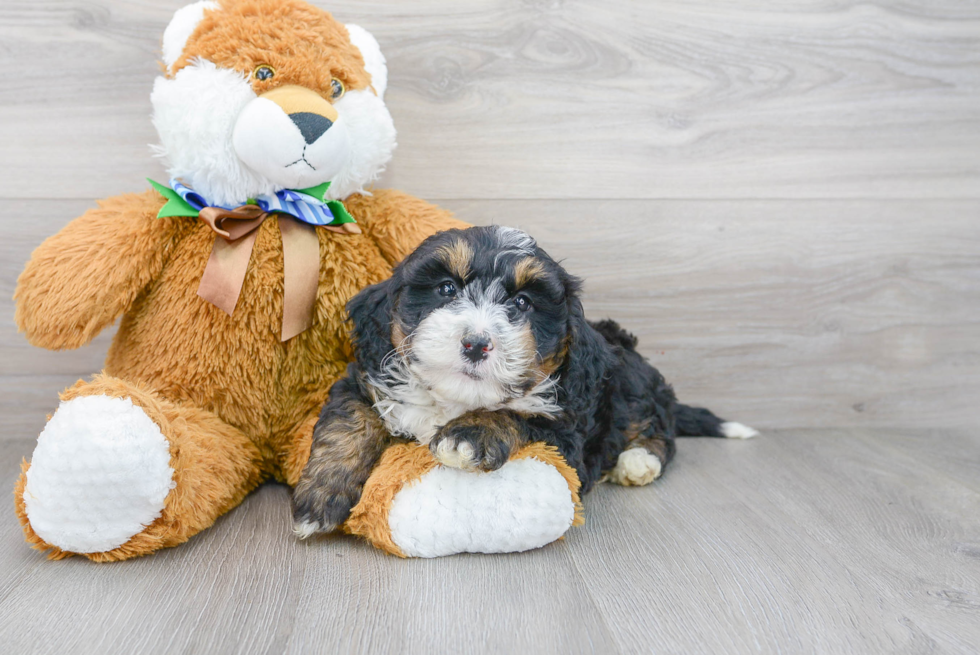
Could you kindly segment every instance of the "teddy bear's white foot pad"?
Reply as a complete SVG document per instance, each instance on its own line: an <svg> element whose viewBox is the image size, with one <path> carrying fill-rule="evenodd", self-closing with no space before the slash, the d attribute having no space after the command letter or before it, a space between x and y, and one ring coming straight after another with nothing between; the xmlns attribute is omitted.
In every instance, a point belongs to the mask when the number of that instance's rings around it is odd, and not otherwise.
<svg viewBox="0 0 980 655"><path fill-rule="evenodd" d="M78 553L104 552L122 545L161 515L166 497L175 484L170 463L169 444L157 425L138 407L129 400L104 396L85 396L63 402L41 433L28 471L24 495L26 514L35 533L47 542L63 550Z"/></svg>
<svg viewBox="0 0 980 655"><path fill-rule="evenodd" d="M435 557L461 553L498 553L523 551L543 546L561 537L571 526L575 517L575 507L567 481L554 467L533 458L512 460L494 472L476 472L438 466L401 490L394 499L388 516L392 539L407 557Z"/></svg>

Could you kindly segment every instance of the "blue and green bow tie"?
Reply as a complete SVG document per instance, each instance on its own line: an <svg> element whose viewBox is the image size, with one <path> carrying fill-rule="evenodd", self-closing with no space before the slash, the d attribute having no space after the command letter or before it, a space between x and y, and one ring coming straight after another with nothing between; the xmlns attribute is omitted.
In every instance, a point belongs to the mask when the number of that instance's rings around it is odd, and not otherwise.
<svg viewBox="0 0 980 655"><path fill-rule="evenodd" d="M356 222L339 200L326 199L325 195L331 183L327 182L314 187L299 190L283 189L272 195L265 194L249 199L239 205L256 205L266 213L281 213L288 214L301 221L316 226L335 226ZM202 209L210 206L232 211L237 208L210 203L200 194L175 179L170 179L170 188L148 179L153 188L169 200L158 212L157 218L177 216L197 217Z"/></svg>

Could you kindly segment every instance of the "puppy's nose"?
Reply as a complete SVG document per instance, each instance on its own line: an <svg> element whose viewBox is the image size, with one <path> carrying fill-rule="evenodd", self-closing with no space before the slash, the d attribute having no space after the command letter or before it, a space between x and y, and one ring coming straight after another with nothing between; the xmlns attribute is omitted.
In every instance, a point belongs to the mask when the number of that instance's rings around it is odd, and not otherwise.
<svg viewBox="0 0 980 655"><path fill-rule="evenodd" d="M333 121L316 113L308 112L289 113L289 117L295 125L299 128L306 143L311 144L321 136L333 125Z"/></svg>
<svg viewBox="0 0 980 655"><path fill-rule="evenodd" d="M493 349L493 343L487 335L482 334L480 335L468 335L461 340L463 355L473 363L478 363L484 360L488 357L488 353Z"/></svg>

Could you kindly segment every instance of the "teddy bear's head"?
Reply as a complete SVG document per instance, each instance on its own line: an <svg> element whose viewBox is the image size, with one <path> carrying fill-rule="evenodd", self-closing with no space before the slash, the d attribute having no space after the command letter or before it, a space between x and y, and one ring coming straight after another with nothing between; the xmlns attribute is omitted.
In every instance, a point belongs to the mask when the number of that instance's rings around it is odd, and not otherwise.
<svg viewBox="0 0 980 655"><path fill-rule="evenodd" d="M303 189L331 182L327 197L340 199L358 191L381 174L395 147L395 127L383 100L387 79L385 60L375 39L362 27L340 24L330 14L299 0L205 0L178 9L163 36L164 75L156 79L152 95L153 121L161 140L158 152L167 159L169 173L215 204L235 206L250 198L284 189Z"/></svg>

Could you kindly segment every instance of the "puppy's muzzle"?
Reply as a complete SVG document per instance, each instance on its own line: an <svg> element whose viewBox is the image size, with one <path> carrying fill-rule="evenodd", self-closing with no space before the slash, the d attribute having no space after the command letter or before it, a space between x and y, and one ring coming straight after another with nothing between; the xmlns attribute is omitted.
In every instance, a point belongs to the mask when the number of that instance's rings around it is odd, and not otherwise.
<svg viewBox="0 0 980 655"><path fill-rule="evenodd" d="M463 356L475 364L487 359L491 350L493 350L493 343L489 336L485 334L476 334L472 335L468 335L461 340L462 350Z"/></svg>

